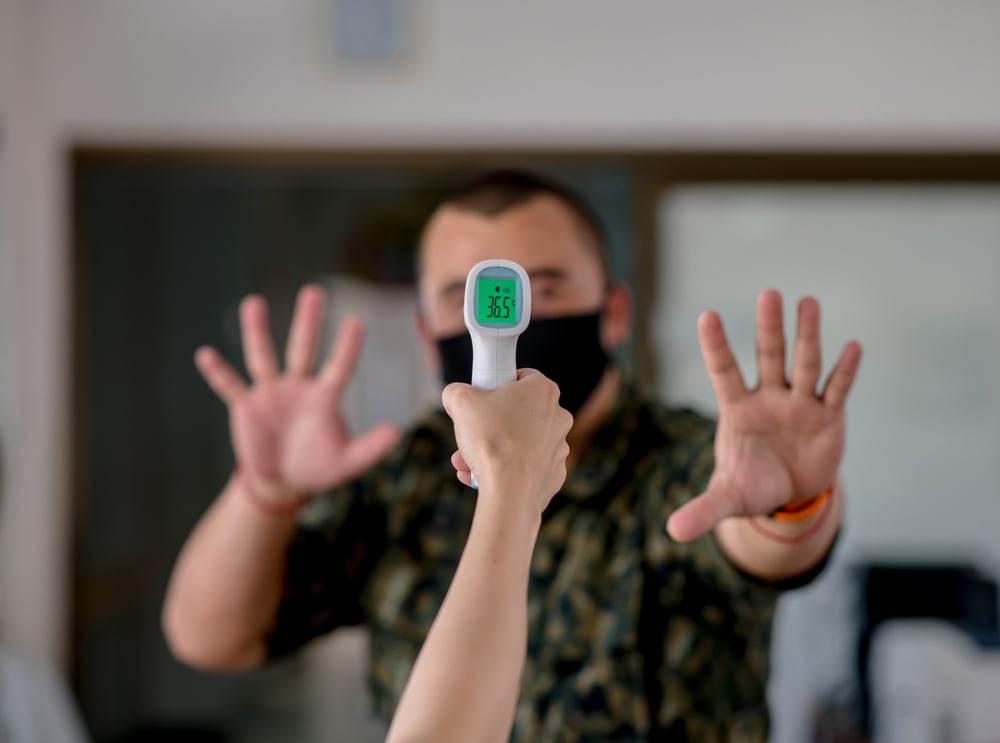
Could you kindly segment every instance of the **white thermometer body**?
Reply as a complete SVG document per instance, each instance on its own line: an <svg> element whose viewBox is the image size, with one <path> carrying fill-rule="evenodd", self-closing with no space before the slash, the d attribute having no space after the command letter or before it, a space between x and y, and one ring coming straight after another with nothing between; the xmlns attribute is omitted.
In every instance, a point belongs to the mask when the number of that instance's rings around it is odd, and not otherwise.
<svg viewBox="0 0 1000 743"><path fill-rule="evenodd" d="M531 309L531 295L530 282L526 272L518 263L500 259L493 259L477 263L468 274L464 302L464 320L471 336L473 349L472 386L484 389L493 389L517 380L516 349L518 336L528 327ZM473 475L473 487L477 483Z"/></svg>

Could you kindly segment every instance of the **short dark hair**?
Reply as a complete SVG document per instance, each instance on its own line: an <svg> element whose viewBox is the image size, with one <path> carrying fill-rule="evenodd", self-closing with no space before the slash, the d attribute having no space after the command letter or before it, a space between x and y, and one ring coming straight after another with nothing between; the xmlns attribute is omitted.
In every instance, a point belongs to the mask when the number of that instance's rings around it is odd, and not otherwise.
<svg viewBox="0 0 1000 743"><path fill-rule="evenodd" d="M450 207L490 217L499 216L508 211L543 196L552 197L561 203L591 240L605 277L611 277L606 234L603 226L595 211L577 191L553 179L526 170L508 169L497 169L483 173L447 193L437 204L431 215L446 207Z"/></svg>

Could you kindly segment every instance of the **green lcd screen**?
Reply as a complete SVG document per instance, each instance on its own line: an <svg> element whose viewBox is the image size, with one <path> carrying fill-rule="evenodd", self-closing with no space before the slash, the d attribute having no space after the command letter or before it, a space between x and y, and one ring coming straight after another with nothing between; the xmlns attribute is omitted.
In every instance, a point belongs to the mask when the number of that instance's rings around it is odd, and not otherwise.
<svg viewBox="0 0 1000 743"><path fill-rule="evenodd" d="M518 315L516 305L516 291L517 281L509 279L499 279L479 278L477 282L477 308L476 319L481 324L504 325L516 325L518 321Z"/></svg>

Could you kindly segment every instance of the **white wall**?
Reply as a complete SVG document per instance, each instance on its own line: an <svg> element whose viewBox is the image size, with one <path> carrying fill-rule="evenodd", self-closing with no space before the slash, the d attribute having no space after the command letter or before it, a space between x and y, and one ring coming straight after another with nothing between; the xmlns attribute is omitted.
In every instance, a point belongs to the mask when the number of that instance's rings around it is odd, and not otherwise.
<svg viewBox="0 0 1000 743"><path fill-rule="evenodd" d="M4 2L0 4L0 217L0 362L0 432L4 451L3 510L0 519L0 620L4 641L23 653L62 662L66 645L66 576L68 564L68 512L66 387L69 379L66 369L65 267L63 263L64 226L60 209L59 150L54 137L46 135L39 107L39 74L42 53L38 46L41 17L31 2Z"/></svg>
<svg viewBox="0 0 1000 743"><path fill-rule="evenodd" d="M317 0L90 0L0 0L0 115L4 116L2 255L2 275L16 275L16 334L4 354L3 365L16 364L17 374L4 399L16 401L17 413L4 421L13 465L5 515L0 619L14 645L60 661L65 647L65 554L68 500L66 392L69 380L64 167L65 147L80 138L114 141L351 145L759 146L1000 146L1000 55L995 54L1000 3L846 2L832 4L705 2L562 0L522 5L454 0L415 0L414 44L406 64L384 70L348 68L334 60L327 45L328 3Z"/></svg>
<svg viewBox="0 0 1000 743"><path fill-rule="evenodd" d="M12 434L13 401L17 378L12 361L13 325L12 313L16 306L14 272L14 253L11 242L10 216L8 207L11 197L8 136L10 111L15 97L15 68L17 56L13 38L17 22L16 9L11 3L3 2L0 6L0 597L8 596L11 589L8 584L10 571L4 567L10 564L12 553L6 548L9 538L4 524L8 523L10 506L4 504L4 495L10 484L9 471L3 470L5 449L10 449L9 439ZM6 622L0 620L0 631ZM7 603L0 598L0 605Z"/></svg>
<svg viewBox="0 0 1000 743"><path fill-rule="evenodd" d="M238 0L157 2L153 0L45 0L43 41L48 97L57 128L96 135L218 137L244 136L327 142L346 137L401 144L420 141L595 143L792 141L972 144L1000 139L1000 62L995 52L995 30L1000 24L1000 4L969 1L952 3L912 2L803 4L788 0L755 3L640 0L623 5L594 0L558 0L521 6L463 0L410 0L416 19L409 63L384 72L346 68L331 57L326 40L331 0Z"/></svg>
<svg viewBox="0 0 1000 743"><path fill-rule="evenodd" d="M17 51L14 42L17 20L16 8L10 3L0 1L0 265L4 270L0 271L0 359L9 358L7 349L12 336L10 310L15 306L12 300L13 272L9 269L13 254L9 235L10 225L7 207L9 200L9 168L6 153L7 144L5 140L8 133L10 112L15 98ZM7 420L14 380L13 369L9 363L0 363L0 422ZM3 482L0 478L0 499L2 495Z"/></svg>

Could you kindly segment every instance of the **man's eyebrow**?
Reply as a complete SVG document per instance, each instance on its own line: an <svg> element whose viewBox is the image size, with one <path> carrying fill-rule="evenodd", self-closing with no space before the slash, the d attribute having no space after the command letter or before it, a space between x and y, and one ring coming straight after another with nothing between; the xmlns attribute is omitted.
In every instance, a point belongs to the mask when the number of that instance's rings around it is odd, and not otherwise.
<svg viewBox="0 0 1000 743"><path fill-rule="evenodd" d="M564 269L552 267L554 268L543 268L534 270L529 273L529 279L534 280L564 280L568 278L568 274Z"/></svg>

